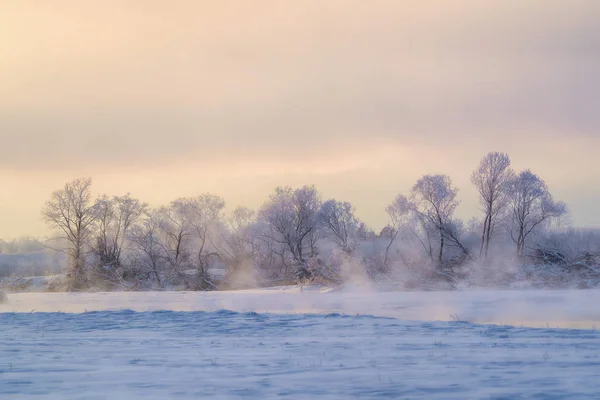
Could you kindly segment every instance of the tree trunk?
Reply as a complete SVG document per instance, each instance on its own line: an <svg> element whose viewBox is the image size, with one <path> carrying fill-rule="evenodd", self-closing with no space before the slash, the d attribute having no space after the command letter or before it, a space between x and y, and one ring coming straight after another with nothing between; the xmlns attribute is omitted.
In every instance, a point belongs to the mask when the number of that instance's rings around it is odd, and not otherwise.
<svg viewBox="0 0 600 400"><path fill-rule="evenodd" d="M484 220L484 225L481 238L480 257L480 259L483 255L485 243L487 227L487 214Z"/></svg>
<svg viewBox="0 0 600 400"><path fill-rule="evenodd" d="M524 253L524 244L525 242L524 231L522 227L519 230L519 234L517 240L517 256L521 258L523 257Z"/></svg>
<svg viewBox="0 0 600 400"><path fill-rule="evenodd" d="M485 259L487 260L489 256L489 245L491 240L492 218L491 212L488 219L487 227L485 249Z"/></svg>
<svg viewBox="0 0 600 400"><path fill-rule="evenodd" d="M483 252L485 245L485 239L487 230L487 226L488 216L486 213L485 219L483 221L483 232L481 232L481 247L479 250L479 257L481 257L483 256Z"/></svg>
<svg viewBox="0 0 600 400"><path fill-rule="evenodd" d="M387 270L387 266L389 254L390 249L396 238L399 231L398 229L394 232L392 231L389 244L386 247L384 255L383 267Z"/></svg>
<svg viewBox="0 0 600 400"><path fill-rule="evenodd" d="M444 234L442 230L440 230L440 246L438 258L439 267L441 268L442 266L443 259L444 241Z"/></svg>
<svg viewBox="0 0 600 400"><path fill-rule="evenodd" d="M77 243L76 242L75 246L71 261L70 269L68 273L68 291L74 291L85 288L86 284L86 280L84 272L84 261L82 255L81 244Z"/></svg>

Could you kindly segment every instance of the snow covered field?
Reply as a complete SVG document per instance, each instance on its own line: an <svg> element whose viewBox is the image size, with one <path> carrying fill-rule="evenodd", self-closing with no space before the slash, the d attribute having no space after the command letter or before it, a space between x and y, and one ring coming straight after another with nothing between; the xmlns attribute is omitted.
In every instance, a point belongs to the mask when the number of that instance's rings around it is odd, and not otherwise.
<svg viewBox="0 0 600 400"><path fill-rule="evenodd" d="M326 398L426 398L430 399L505 398L575 399L600 397L600 333L593 326L600 321L600 291L502 291L385 293L332 291L314 289L281 288L270 290L200 293L8 294L8 302L0 306L0 398L106 399L231 398L268 398L282 396L295 399ZM518 326L486 325L481 323L514 323ZM544 328L524 328L520 323ZM568 326L577 326L588 329L564 329Z"/></svg>

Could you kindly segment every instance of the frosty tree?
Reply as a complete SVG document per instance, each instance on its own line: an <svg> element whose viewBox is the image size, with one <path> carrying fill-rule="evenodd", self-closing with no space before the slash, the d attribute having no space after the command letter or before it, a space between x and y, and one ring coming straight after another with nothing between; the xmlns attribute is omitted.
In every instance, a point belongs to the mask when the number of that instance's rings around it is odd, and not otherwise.
<svg viewBox="0 0 600 400"><path fill-rule="evenodd" d="M509 206L511 217L511 222L509 228L509 232L511 237L516 244L516 251L518 256L523 256L527 237L539 226L544 222L552 218L557 218L565 214L567 210L565 203L555 201L549 191L545 182L529 170L524 170L509 182Z"/></svg>
<svg viewBox="0 0 600 400"><path fill-rule="evenodd" d="M135 250L135 259L138 266L151 283L154 278L159 288L163 288L164 279L165 275L164 264L165 257L163 252L164 248L161 239L161 230L162 216L160 211L154 210L146 210L145 214L139 223L134 225L129 236Z"/></svg>
<svg viewBox="0 0 600 400"><path fill-rule="evenodd" d="M99 270L100 276L105 276L110 279L115 278L121 265L121 258L125 243L132 228L145 212L147 205L139 200L128 194L124 196L117 196L110 198L105 195L99 198L96 202L94 209L94 213L96 221L96 232L95 241L92 246L92 250L99 264Z"/></svg>
<svg viewBox="0 0 600 400"><path fill-rule="evenodd" d="M354 214L355 210L351 203L347 202L343 202L332 199L323 203L319 213L319 221L324 229L325 235L338 245L344 252L351 252L350 238L352 233L357 229L358 220Z"/></svg>
<svg viewBox="0 0 600 400"><path fill-rule="evenodd" d="M312 255L315 250L314 245L318 227L318 212L321 205L320 196L314 186L305 186L295 190L289 187L277 187L275 193L271 195L269 200L262 208L259 215L261 220L265 222L271 229L272 235L270 239L284 246L292 256L294 264L298 266L300 272L305 271L307 256Z"/></svg>
<svg viewBox="0 0 600 400"><path fill-rule="evenodd" d="M219 252L226 261L228 274L231 274L255 261L258 256L258 251L259 245L256 238L257 234L255 231L256 225L256 212L246 207L236 207L229 216L221 228L221 233L219 243Z"/></svg>
<svg viewBox="0 0 600 400"><path fill-rule="evenodd" d="M186 215L186 203L184 199L176 199L167 206L159 209L154 217L157 219L158 231L158 235L154 238L161 250L163 260L168 270L166 279L168 280L175 276L180 276L188 265L191 255L190 245L192 240L193 230Z"/></svg>
<svg viewBox="0 0 600 400"><path fill-rule="evenodd" d="M219 257L214 242L217 237L216 229L220 221L222 211L225 206L225 202L221 197L210 194L204 194L194 197L176 199L167 207L163 207L147 216L153 220L145 222L142 230L135 230L135 240L143 254L147 264L152 266L164 264L166 271L164 280L168 281L176 278L184 282L190 288L203 288L207 285L212 286L208 276L208 272L212 259ZM155 258L157 249L161 257Z"/></svg>
<svg viewBox="0 0 600 400"><path fill-rule="evenodd" d="M506 208L508 200L508 187L511 180L514 176L514 173L510 166L511 162L507 154L496 152L491 152L482 159L478 167L472 174L471 181L479 193L481 207L484 214L483 229L481 238L480 257L488 258L490 244L494 231L497 226L500 215Z"/></svg>
<svg viewBox="0 0 600 400"><path fill-rule="evenodd" d="M219 196L207 193L191 198L181 199L182 205L187 222L191 228L193 235L192 237L195 242L195 246L197 259L196 268L203 277L207 276L211 258L218 257L213 240L216 236L216 228L221 219L221 214L225 206L225 201Z"/></svg>
<svg viewBox="0 0 600 400"><path fill-rule="evenodd" d="M420 219L426 224L431 226L438 234L439 239L438 264L441 267L443 263L444 248L447 240L452 244L458 246L466 255L468 253L467 249L463 247L458 238L453 220L454 213L459 202L456 198L459 190L453 186L452 181L447 175L425 175L412 187L412 201L414 209Z"/></svg>
<svg viewBox="0 0 600 400"><path fill-rule="evenodd" d="M79 178L65 184L63 188L52 193L50 200L46 202L42 211L42 217L51 229L58 233L56 238L68 244L67 249L63 250L69 255L68 285L69 290L84 289L87 285L84 256L85 249L93 232L93 227L95 220L94 204L91 199L91 186L92 182L90 178Z"/></svg>
<svg viewBox="0 0 600 400"><path fill-rule="evenodd" d="M460 243L457 225L453 218L454 213L459 202L456 198L458 191L453 185L451 179L445 175L425 175L413 186L410 196L398 195L392 203L386 207L386 211L390 218L390 224L386 227L385 232L389 242L384 255L384 265L388 260L388 254L393 242L401 228L406 228L411 231L433 262L437 259L437 263L440 268L444 265L444 251L447 244L458 247L468 257L469 251ZM434 247L437 241L437 258L434 254Z"/></svg>
<svg viewBox="0 0 600 400"><path fill-rule="evenodd" d="M383 262L383 266L387 269L390 250L402 226L407 225L414 214L415 206L405 195L400 194L395 198L393 202L386 207L386 212L389 218L389 223L381 236L387 237L388 243L385 248Z"/></svg>

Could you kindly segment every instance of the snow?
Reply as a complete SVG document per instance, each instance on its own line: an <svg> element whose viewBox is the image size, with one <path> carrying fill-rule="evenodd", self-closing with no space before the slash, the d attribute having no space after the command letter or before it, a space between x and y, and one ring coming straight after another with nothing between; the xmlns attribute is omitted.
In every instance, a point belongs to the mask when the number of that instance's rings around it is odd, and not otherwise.
<svg viewBox="0 0 600 400"><path fill-rule="evenodd" d="M600 393L597 371L600 366L600 334L594 331L521 328L438 322L410 322L383 318L330 315L284 315L228 312L160 312L105 311L80 314L51 313L1 314L0 319L3 328L0 334L0 398L98 399L235 398L269 398L281 396L297 399L328 398L421 398L436 399L497 398L592 398Z"/></svg>
<svg viewBox="0 0 600 400"><path fill-rule="evenodd" d="M53 275L25 277L16 276L0 280L0 289L5 288L10 291L23 292L40 292L55 291L66 286L64 283L65 281L65 275L59 274Z"/></svg>
<svg viewBox="0 0 600 400"><path fill-rule="evenodd" d="M539 327L581 328L590 329L595 326L600 327L600 310L595 305L600 304L600 290L488 290L421 292L373 291L368 288L334 289L322 287L275 287L277 288L233 291L197 292L119 292L97 293L7 293L8 302L0 305L0 312L59 312L80 313L86 311L116 310L153 311L167 310L176 311L215 311L223 309L240 312L299 313L327 314L332 313L369 315L395 318L413 321L452 321L456 319L473 323Z"/></svg>
<svg viewBox="0 0 600 400"><path fill-rule="evenodd" d="M82 293L7 293L7 302L0 305L0 399L66 399L269 398L282 396L295 399L332 398L416 398L439 399L492 398L600 398L600 332L593 327L600 322L599 308L600 291L470 291L448 292L383 292L282 287L270 289L224 292ZM544 328L520 327L520 323ZM565 329L571 325L588 329Z"/></svg>

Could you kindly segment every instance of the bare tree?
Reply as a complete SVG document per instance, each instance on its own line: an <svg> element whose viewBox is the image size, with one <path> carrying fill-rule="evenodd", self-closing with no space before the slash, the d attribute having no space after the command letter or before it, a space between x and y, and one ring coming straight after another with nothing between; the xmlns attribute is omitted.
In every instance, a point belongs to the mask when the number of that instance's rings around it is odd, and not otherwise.
<svg viewBox="0 0 600 400"><path fill-rule="evenodd" d="M516 244L517 255L522 257L524 254L525 245L527 237L539 226L546 221L555 218L559 218L567 213L567 208L565 203L555 201L549 191L545 182L529 170L525 170L520 173L510 181L509 192L509 205L511 216L511 224L508 229L511 237Z"/></svg>
<svg viewBox="0 0 600 400"><path fill-rule="evenodd" d="M438 263L440 267L443 265L443 253L446 240L457 246L467 255L469 251L461 244L455 229L452 218L457 206L459 202L456 198L458 191L452 184L451 179L445 175L426 175L419 180L412 189L412 202L414 205L414 210L423 221L430 224L438 232L439 242Z"/></svg>
<svg viewBox="0 0 600 400"><path fill-rule="evenodd" d="M403 225L406 225L411 217L414 210L414 205L405 195L398 195L391 204L386 207L386 213L388 214L390 221L385 230L380 236L386 237L389 241L385 249L383 264L384 268L387 268L389 259L389 252Z"/></svg>
<svg viewBox="0 0 600 400"><path fill-rule="evenodd" d="M330 238L345 252L349 253L352 249L350 242L352 233L357 230L358 220L355 215L355 209L353 205L348 202L342 202L332 199L323 203L319 212L319 220L324 229L326 236Z"/></svg>
<svg viewBox="0 0 600 400"><path fill-rule="evenodd" d="M134 225L129 236L132 243L137 253L136 259L142 273L151 283L151 278L154 278L159 288L163 288L165 272L163 266L165 257L163 252L164 248L161 245L161 213L155 210L146 211L140 223Z"/></svg>
<svg viewBox="0 0 600 400"><path fill-rule="evenodd" d="M261 272L274 279L280 278L283 276L288 276L291 265L288 254L291 254L287 245L279 239L279 234L274 227L270 224L258 213L258 218L251 228L251 233L256 240L256 249L255 254L258 258L257 265Z"/></svg>
<svg viewBox="0 0 600 400"><path fill-rule="evenodd" d="M292 256L294 264L298 267L297 273L302 274L306 272L306 259L309 254L314 252L314 243L309 243L310 235L316 232L318 225L317 215L321 204L319 194L314 186L305 186L295 190L288 187L278 187L270 198L260 211L259 216L270 228L272 235L270 239L285 246Z"/></svg>
<svg viewBox="0 0 600 400"><path fill-rule="evenodd" d="M226 274L225 279L228 285L239 285L239 279L246 280L253 280L258 269L257 266L261 258L260 251L262 247L260 240L256 222L256 212L246 207L238 207L225 219L224 224L220 224L220 239L217 244L218 251L225 264L226 270Z"/></svg>
<svg viewBox="0 0 600 400"><path fill-rule="evenodd" d="M97 222L96 237L95 243L91 249L98 259L99 275L110 280L118 277L118 281L122 281L123 275L123 271L121 259L126 240L133 225L138 221L145 211L147 205L127 194L124 196L117 196L110 198L105 195L98 199L94 208L95 216Z"/></svg>
<svg viewBox="0 0 600 400"><path fill-rule="evenodd" d="M164 272L163 285L174 282L183 283L190 289L205 289L214 286L209 278L208 273L212 260L220 258L214 242L218 235L216 231L217 226L220 222L221 212L225 205L223 199L218 196L209 194L204 194L195 197L175 199L168 207L162 207L151 216L154 220L151 224L147 223L145 230L138 234L137 242L141 242L143 252L148 256L151 250L153 255L156 249L160 249L160 265L164 265Z"/></svg>
<svg viewBox="0 0 600 400"><path fill-rule="evenodd" d="M165 277L165 284L171 281L176 277L180 278L185 273L185 269L189 266L191 253L190 245L193 229L190 225L186 213L186 205L184 199L176 199L167 207L161 207L157 212L159 236L157 242L162 251L162 257L168 270Z"/></svg>
<svg viewBox="0 0 600 400"><path fill-rule="evenodd" d="M255 242L253 228L256 221L256 212L246 207L237 207L231 214L226 222L226 232L222 235L223 241L222 252L229 260L229 267L234 271L249 257L254 256L257 246Z"/></svg>
<svg viewBox="0 0 600 400"><path fill-rule="evenodd" d="M364 241L373 240L376 238L376 233L368 226L363 222L361 220L358 224L357 229L357 236L359 239Z"/></svg>
<svg viewBox="0 0 600 400"><path fill-rule="evenodd" d="M70 260L68 275L68 287L70 291L84 288L88 285L85 268L85 249L89 244L89 240L92 233L95 220L94 205L91 199L91 186L92 182L90 178L79 178L65 184L64 188L53 193L50 200L46 202L41 215L49 227L58 233L57 239L63 240L69 245L65 251L68 255Z"/></svg>
<svg viewBox="0 0 600 400"><path fill-rule="evenodd" d="M186 219L193 232L193 237L196 241L197 263L197 269L203 279L207 277L210 262L211 258L219 256L214 246L213 239L216 235L215 230L216 226L220 221L222 211L225 206L225 202L220 196L209 194L203 194L196 197L180 200L183 207Z"/></svg>
<svg viewBox="0 0 600 400"><path fill-rule="evenodd" d="M489 246L501 212L506 208L508 200L508 185L515 175L510 166L511 162L507 154L496 152L491 152L482 159L478 167L472 174L471 181L478 191L480 196L480 203L484 214L483 229L481 240L480 257L483 256L487 259L489 254Z"/></svg>
<svg viewBox="0 0 600 400"><path fill-rule="evenodd" d="M256 222L256 212L250 208L244 207L237 207L233 211L228 219L228 225L233 231L240 232L249 228L252 224Z"/></svg>

